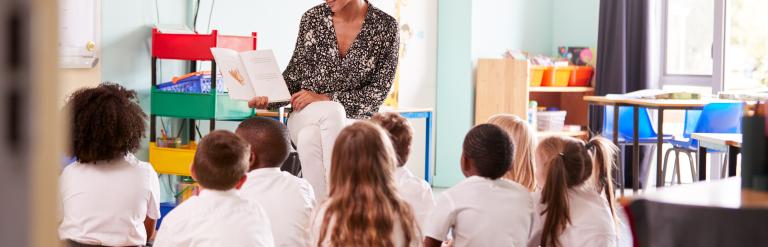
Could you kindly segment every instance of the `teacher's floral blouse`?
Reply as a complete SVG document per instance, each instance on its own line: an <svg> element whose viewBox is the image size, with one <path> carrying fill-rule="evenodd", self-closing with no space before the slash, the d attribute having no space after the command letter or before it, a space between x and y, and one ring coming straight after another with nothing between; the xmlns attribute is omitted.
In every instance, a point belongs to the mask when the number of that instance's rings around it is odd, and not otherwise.
<svg viewBox="0 0 768 247"><path fill-rule="evenodd" d="M299 33L293 55L283 75L291 94L295 93L302 89L317 93L328 94L332 101L338 102L344 106L348 118L358 119L368 118L378 111L386 97L393 82L398 61L399 36L398 24L394 18L374 6L369 5L361 30L351 45L345 57L340 57L330 8L325 4L321 4L305 12L301 20Z"/></svg>

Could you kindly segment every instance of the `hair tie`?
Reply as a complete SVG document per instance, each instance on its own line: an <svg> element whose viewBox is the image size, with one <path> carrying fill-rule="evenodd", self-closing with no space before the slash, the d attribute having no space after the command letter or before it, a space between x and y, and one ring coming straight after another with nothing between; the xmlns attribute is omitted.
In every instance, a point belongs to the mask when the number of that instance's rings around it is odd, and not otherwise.
<svg viewBox="0 0 768 247"><path fill-rule="evenodd" d="M594 143L590 142L589 142L585 144L585 149L590 150L594 148L595 147Z"/></svg>
<svg viewBox="0 0 768 247"><path fill-rule="evenodd" d="M557 154L562 158L565 158L565 154L561 152Z"/></svg>

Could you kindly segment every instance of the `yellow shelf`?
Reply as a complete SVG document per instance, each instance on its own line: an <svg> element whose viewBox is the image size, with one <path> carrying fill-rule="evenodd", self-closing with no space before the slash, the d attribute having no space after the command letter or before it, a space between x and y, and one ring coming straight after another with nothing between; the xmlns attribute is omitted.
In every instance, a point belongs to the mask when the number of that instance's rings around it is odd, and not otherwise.
<svg viewBox="0 0 768 247"><path fill-rule="evenodd" d="M190 168L197 146L198 145L194 142L179 148L167 148L157 147L156 142L150 142L149 151L149 161L156 171L157 173L164 174L170 174L184 176L190 176Z"/></svg>
<svg viewBox="0 0 768 247"><path fill-rule="evenodd" d="M529 87L529 92L572 92L577 93L592 92L595 90L591 87Z"/></svg>

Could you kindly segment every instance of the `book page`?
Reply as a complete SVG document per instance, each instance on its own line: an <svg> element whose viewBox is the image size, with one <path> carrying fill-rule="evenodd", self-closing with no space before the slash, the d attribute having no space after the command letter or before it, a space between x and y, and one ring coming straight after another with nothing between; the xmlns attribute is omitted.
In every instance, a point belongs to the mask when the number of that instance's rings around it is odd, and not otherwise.
<svg viewBox="0 0 768 247"><path fill-rule="evenodd" d="M255 95L260 96L267 96L270 103L275 102L282 102L289 101L291 96L278 65L274 54L272 50L260 50L256 51L248 51L239 54L243 64L246 68L248 76L254 90Z"/></svg>
<svg viewBox="0 0 768 247"><path fill-rule="evenodd" d="M212 55L213 55L217 65L217 69L222 75L224 84L228 90L230 98L237 100L249 100L256 96L257 96L254 92L252 85L249 81L246 69L245 68L242 63L238 53L234 50L223 48L211 48Z"/></svg>

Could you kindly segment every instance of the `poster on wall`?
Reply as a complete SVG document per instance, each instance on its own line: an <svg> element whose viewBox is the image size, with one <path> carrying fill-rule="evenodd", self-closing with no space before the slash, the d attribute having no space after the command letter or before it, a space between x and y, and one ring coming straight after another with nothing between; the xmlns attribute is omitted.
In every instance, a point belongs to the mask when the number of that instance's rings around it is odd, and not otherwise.
<svg viewBox="0 0 768 247"><path fill-rule="evenodd" d="M385 106L396 107L400 106L411 107L433 107L435 95L436 56L437 14L437 0L374 0L370 3L396 18L398 22L400 35L399 56L399 62L392 88L385 102Z"/></svg>

